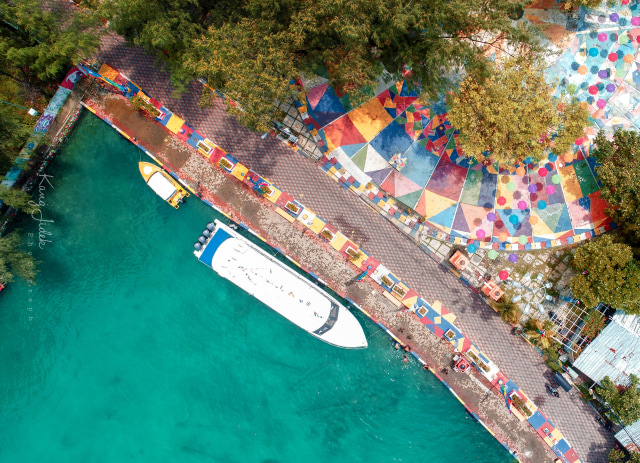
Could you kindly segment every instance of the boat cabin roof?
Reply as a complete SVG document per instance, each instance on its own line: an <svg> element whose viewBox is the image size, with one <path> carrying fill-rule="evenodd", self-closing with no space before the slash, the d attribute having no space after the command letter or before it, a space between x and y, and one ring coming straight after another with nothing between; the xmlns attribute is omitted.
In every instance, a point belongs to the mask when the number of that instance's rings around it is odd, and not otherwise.
<svg viewBox="0 0 640 463"><path fill-rule="evenodd" d="M161 172L156 172L149 178L148 185L164 200L168 200L175 194L176 190L175 186L166 178L162 174Z"/></svg>

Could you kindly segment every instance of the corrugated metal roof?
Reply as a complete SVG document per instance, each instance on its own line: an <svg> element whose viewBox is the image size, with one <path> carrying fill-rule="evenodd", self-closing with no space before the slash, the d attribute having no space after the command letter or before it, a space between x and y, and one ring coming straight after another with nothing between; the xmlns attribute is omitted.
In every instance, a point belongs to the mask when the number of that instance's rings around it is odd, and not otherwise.
<svg viewBox="0 0 640 463"><path fill-rule="evenodd" d="M640 443L640 420L616 433L615 438L625 447L630 451L640 451L640 449L638 446Z"/></svg>
<svg viewBox="0 0 640 463"><path fill-rule="evenodd" d="M612 321L600 334L583 352L573 365L593 380L599 383L604 377L609 376L616 384L629 385L629 375L634 374L640 376L640 316L626 315L618 310L614 316Z"/></svg>
<svg viewBox="0 0 640 463"><path fill-rule="evenodd" d="M634 334L638 337L640 337L640 317L633 315L627 315L621 311L616 311L616 312L613 318L613 321L624 327L629 331Z"/></svg>

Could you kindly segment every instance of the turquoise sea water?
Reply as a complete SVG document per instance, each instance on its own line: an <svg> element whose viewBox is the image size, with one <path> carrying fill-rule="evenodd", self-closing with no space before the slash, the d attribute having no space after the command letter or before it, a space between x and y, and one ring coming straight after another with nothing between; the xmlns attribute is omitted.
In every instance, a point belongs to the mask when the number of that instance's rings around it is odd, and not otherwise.
<svg viewBox="0 0 640 463"><path fill-rule="evenodd" d="M496 440L471 418L438 380L412 363L406 368L384 333L374 334L367 350L342 350L318 341L222 279L194 258L191 246L206 223L218 215L193 197L177 211L161 201L143 182L138 171L139 151L94 115L85 114L49 173L53 176L42 192L44 226L51 242L38 247L38 224L29 217L22 224L23 231L35 234L29 248L41 262L37 287L18 282L0 294L0 462L260 462L506 462L512 459ZM367 335L373 335L379 328L358 313Z"/></svg>

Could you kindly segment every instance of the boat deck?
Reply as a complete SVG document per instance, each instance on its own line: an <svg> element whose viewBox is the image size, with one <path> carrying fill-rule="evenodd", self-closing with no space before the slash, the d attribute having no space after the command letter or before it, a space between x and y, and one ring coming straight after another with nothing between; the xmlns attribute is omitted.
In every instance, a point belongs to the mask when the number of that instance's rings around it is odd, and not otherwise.
<svg viewBox="0 0 640 463"><path fill-rule="evenodd" d="M215 231L202 250L195 253L199 260L236 285L317 338L334 345L347 348L362 348L368 346L363 330L356 318L336 300L309 281L217 220Z"/></svg>

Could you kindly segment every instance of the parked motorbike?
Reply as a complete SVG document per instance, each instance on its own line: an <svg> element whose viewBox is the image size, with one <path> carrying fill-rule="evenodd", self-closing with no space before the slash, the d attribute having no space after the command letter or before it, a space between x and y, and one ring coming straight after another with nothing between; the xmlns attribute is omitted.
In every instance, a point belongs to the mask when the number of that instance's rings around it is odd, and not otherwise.
<svg viewBox="0 0 640 463"><path fill-rule="evenodd" d="M604 419L600 416L596 416L596 422L597 420L600 424L602 426L607 430L611 430L611 425Z"/></svg>
<svg viewBox="0 0 640 463"><path fill-rule="evenodd" d="M560 395L557 389L548 384L546 384L547 391L552 395L559 398L560 396Z"/></svg>

